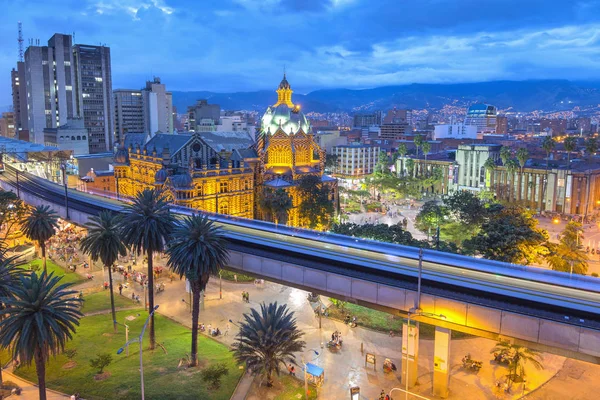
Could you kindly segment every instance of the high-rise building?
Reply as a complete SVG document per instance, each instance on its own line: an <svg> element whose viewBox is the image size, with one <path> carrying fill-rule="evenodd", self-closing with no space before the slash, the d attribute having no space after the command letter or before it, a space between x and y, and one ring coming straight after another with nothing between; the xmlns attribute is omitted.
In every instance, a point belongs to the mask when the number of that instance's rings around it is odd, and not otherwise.
<svg viewBox="0 0 600 400"><path fill-rule="evenodd" d="M3 112L0 121L0 136L11 138L15 138L15 126L16 128L15 119L15 114L12 112Z"/></svg>
<svg viewBox="0 0 600 400"><path fill-rule="evenodd" d="M29 129L30 141L40 144L44 144L44 128L56 128L56 127L66 123L68 118L72 118L76 114L74 85L75 77L73 65L73 56L71 52L72 39L70 35L56 34L50 38L47 46L29 46L25 53L24 70L26 84L27 124Z"/></svg>
<svg viewBox="0 0 600 400"><path fill-rule="evenodd" d="M472 125L476 126L478 135L482 138L484 134L492 134L496 133L496 127L497 111L495 106L486 104L473 104L468 110L464 123L466 125Z"/></svg>
<svg viewBox="0 0 600 400"><path fill-rule="evenodd" d="M508 132L508 118L505 116L497 116L496 121L496 133L499 134L507 134Z"/></svg>
<svg viewBox="0 0 600 400"><path fill-rule="evenodd" d="M112 86L111 69L110 48L105 46L75 45L72 52L76 74L75 86L77 110L84 119L85 127L88 131L89 150L91 154L112 151L114 131L113 127Z"/></svg>
<svg viewBox="0 0 600 400"><path fill-rule="evenodd" d="M206 119L212 119L214 124L215 125L219 125L221 109L220 105L214 104L208 104L208 102L205 98L197 101L195 105L188 107L188 128L191 132L196 130L196 120L199 124L201 120Z"/></svg>
<svg viewBox="0 0 600 400"><path fill-rule="evenodd" d="M404 122L398 123L385 123L381 125L380 130L379 137L382 139L396 140L400 140L406 133L410 131L409 123Z"/></svg>
<svg viewBox="0 0 600 400"><path fill-rule="evenodd" d="M385 117L382 122L384 124L400 124L404 123L412 126L412 110L404 109L398 109L394 108L394 109L388 111L387 115Z"/></svg>
<svg viewBox="0 0 600 400"><path fill-rule="evenodd" d="M554 119L542 118L540 121L540 133L549 133L552 135L564 134L567 129L567 119Z"/></svg>
<svg viewBox="0 0 600 400"><path fill-rule="evenodd" d="M145 133L144 103L141 91L137 90L118 89L113 91L114 116L115 126L115 142L120 143L126 133Z"/></svg>
<svg viewBox="0 0 600 400"><path fill-rule="evenodd" d="M359 128L365 128L369 127L373 125L382 125L382 111L376 111L368 114L355 114L354 119L353 126Z"/></svg>
<svg viewBox="0 0 600 400"><path fill-rule="evenodd" d="M19 132L28 130L27 115L27 95L25 73L25 64L23 61L17 62L17 69L13 68L11 72L12 102L15 124L15 129L18 139L24 139L19 136Z"/></svg>
<svg viewBox="0 0 600 400"><path fill-rule="evenodd" d="M147 81L145 89L137 90L132 90L120 89L113 91L113 98L115 125L115 142L120 142L126 132L146 133L154 134L158 132L163 133L173 133L173 116L172 97L171 93L165 90L165 85L161 83L160 78L155 77L153 81Z"/></svg>

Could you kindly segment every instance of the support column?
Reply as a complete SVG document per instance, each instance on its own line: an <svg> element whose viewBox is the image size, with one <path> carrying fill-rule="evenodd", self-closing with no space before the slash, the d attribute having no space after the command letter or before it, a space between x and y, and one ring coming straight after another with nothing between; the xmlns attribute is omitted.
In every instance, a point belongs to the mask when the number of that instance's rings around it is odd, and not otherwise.
<svg viewBox="0 0 600 400"><path fill-rule="evenodd" d="M433 396L435 397L448 398L449 374L449 361L450 353L451 331L450 329L443 328L435 326L434 354L433 383Z"/></svg>
<svg viewBox="0 0 600 400"><path fill-rule="evenodd" d="M419 323L414 321L405 320L403 324L402 333L402 371L401 369L402 376L401 380L403 385L410 387L415 386L418 376L418 357L419 335Z"/></svg>

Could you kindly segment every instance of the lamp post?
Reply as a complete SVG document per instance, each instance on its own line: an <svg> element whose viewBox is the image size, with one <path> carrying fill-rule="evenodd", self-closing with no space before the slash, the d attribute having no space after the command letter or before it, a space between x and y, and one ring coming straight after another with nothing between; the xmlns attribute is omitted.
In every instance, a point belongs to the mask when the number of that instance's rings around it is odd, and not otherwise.
<svg viewBox="0 0 600 400"><path fill-rule="evenodd" d="M426 312L423 311L419 308L413 308L408 311L407 318L407 330L410 329L411 315L430 317L436 317L444 320L447 318L442 314L438 314ZM407 346L406 360L405 385L405 399L408 399L409 390L409 385L408 381L409 375L409 370L408 366L409 360L408 343ZM407 344L409 339L407 335ZM408 332L405 333L408 335Z"/></svg>
<svg viewBox="0 0 600 400"><path fill-rule="evenodd" d="M302 363L304 367L304 378L305 394L305 398L308 400L308 389L307 370L307 366L308 362L305 361L304 356L302 358ZM310 361L313 361L317 359L319 355L319 352L314 349L310 349L316 356Z"/></svg>
<svg viewBox="0 0 600 400"><path fill-rule="evenodd" d="M61 164L61 169L63 177L63 182L65 189L65 198L66 216L66 220L70 219L69 214L68 190L68 188L66 174L66 164Z"/></svg>
<svg viewBox="0 0 600 400"><path fill-rule="evenodd" d="M142 347L143 337L148 324L154 313L159 307L157 304L149 314L144 324L141 332L138 337L126 342L126 344L117 351L117 354L121 354L124 350L124 347L128 347L130 343L139 342L140 364L140 369L141 391L141 399L145 400L144 385L143 360L143 351Z"/></svg>
<svg viewBox="0 0 600 400"><path fill-rule="evenodd" d="M122 324L115 320L114 323L125 327L125 335L126 343L130 342L129 341L129 327L128 325L124 323ZM127 345L125 347L126 355L128 358L129 354L129 346Z"/></svg>
<svg viewBox="0 0 600 400"><path fill-rule="evenodd" d="M20 198L20 194L19 177L19 170L17 169L15 169L16 173L16 183L17 197Z"/></svg>
<svg viewBox="0 0 600 400"><path fill-rule="evenodd" d="M222 299L222 270L219 270L219 289L220 299Z"/></svg>
<svg viewBox="0 0 600 400"><path fill-rule="evenodd" d="M190 314L192 311L192 307L191 303L187 302L183 297L181 300L181 301L189 306L190 310Z"/></svg>

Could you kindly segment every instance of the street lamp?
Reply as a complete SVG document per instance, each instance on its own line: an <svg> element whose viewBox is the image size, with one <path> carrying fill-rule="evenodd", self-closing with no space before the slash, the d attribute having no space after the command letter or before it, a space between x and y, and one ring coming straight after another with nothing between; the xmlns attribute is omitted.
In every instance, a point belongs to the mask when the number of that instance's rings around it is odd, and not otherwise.
<svg viewBox="0 0 600 400"><path fill-rule="evenodd" d="M121 354L124 350L124 348L129 346L129 344L137 342L139 343L140 365L141 392L141 399L145 400L144 385L143 360L143 354L142 343L144 334L148 324L154 313L159 307L157 304L149 314L144 324L141 332L138 337L126 342L124 346L118 349L117 354Z"/></svg>
<svg viewBox="0 0 600 400"><path fill-rule="evenodd" d="M181 300L181 301L189 306L190 310L190 314L192 311L192 305L189 301L188 303L183 297Z"/></svg>
<svg viewBox="0 0 600 400"><path fill-rule="evenodd" d="M440 319L445 320L446 316L442 314L438 314L421 311L423 310L419 308L412 308L408 311L407 318L407 332L405 333L407 336L407 343L409 339L408 334L408 330L410 329L411 315L430 317L436 317ZM409 370L408 366L409 362L409 348L408 343L407 345L406 360L405 367L406 365L405 380L405 399L408 399L409 390L409 385L408 381L409 375Z"/></svg>
<svg viewBox="0 0 600 400"><path fill-rule="evenodd" d="M65 189L65 198L66 216L66 220L70 219L69 216L69 212L68 193L68 188L66 176L66 164L61 164L61 169L63 177L63 182Z"/></svg>
<svg viewBox="0 0 600 400"><path fill-rule="evenodd" d="M304 356L302 358L302 363L304 367L304 378L305 394L305 398L308 400L308 389L307 370L307 366L308 362L305 361ZM315 361L318 357L319 356L319 352L314 349L310 349L310 351L312 351L316 356L310 361Z"/></svg>

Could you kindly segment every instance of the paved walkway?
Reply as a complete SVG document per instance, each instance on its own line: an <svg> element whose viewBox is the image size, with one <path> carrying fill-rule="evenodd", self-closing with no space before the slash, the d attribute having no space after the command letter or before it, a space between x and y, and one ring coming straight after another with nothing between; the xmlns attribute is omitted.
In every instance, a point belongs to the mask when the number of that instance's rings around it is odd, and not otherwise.
<svg viewBox="0 0 600 400"><path fill-rule="evenodd" d="M33 383L25 380L4 369L2 371L4 381L11 381L19 385L22 389L21 395L17 396L10 396L11 400L12 398L24 400L39 400L39 390L37 386ZM47 396L47 400L59 400L69 399L71 395L68 395L55 391L47 389L46 392Z"/></svg>

